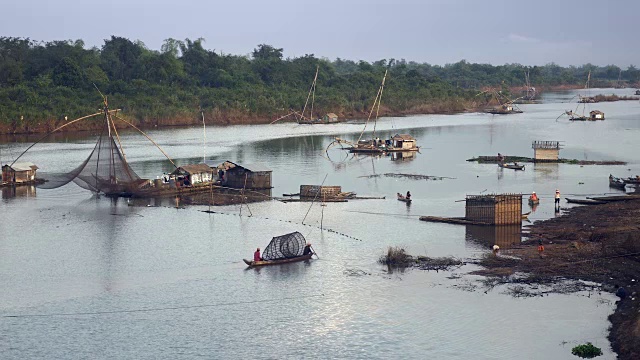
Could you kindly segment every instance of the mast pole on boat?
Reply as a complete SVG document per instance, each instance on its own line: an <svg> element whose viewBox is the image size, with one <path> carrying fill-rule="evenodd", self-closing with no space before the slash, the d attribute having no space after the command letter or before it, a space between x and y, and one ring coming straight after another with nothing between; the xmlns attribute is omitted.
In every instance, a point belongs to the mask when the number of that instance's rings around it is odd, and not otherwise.
<svg viewBox="0 0 640 360"><path fill-rule="evenodd" d="M376 114L372 136L372 139L375 139L375 135L377 122L381 102L381 98L383 93L385 82L388 70L385 70L385 74L384 74L379 93L377 109L376 110Z"/></svg>
<svg viewBox="0 0 640 360"><path fill-rule="evenodd" d="M206 159L206 126L204 114L203 110L201 109L202 120L203 124L203 163L205 163Z"/></svg>

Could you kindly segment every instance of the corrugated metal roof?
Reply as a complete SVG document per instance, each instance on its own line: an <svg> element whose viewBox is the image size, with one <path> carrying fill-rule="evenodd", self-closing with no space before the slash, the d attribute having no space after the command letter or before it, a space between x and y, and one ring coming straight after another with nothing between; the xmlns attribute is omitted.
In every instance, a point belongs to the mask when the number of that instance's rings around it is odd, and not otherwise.
<svg viewBox="0 0 640 360"><path fill-rule="evenodd" d="M395 136L394 134L393 140L412 141L416 139L411 136L412 135L404 134L396 134Z"/></svg>
<svg viewBox="0 0 640 360"><path fill-rule="evenodd" d="M36 165L30 162L17 162L19 163L15 163L10 167L15 171L26 171L37 170L38 168Z"/></svg>
<svg viewBox="0 0 640 360"><path fill-rule="evenodd" d="M181 169L186 172L190 174L202 173L211 172L213 171L209 165L205 164L192 164L188 165L184 165L179 167L178 169Z"/></svg>
<svg viewBox="0 0 640 360"><path fill-rule="evenodd" d="M226 163L228 163L232 164L236 167L240 167L250 171L253 172L270 172L273 171L265 166L265 165L257 163L252 164L248 164L242 165L234 163L230 161L226 161Z"/></svg>
<svg viewBox="0 0 640 360"><path fill-rule="evenodd" d="M257 163L254 163L252 164L238 165L248 170L254 172L269 172L273 171L265 166L265 165Z"/></svg>

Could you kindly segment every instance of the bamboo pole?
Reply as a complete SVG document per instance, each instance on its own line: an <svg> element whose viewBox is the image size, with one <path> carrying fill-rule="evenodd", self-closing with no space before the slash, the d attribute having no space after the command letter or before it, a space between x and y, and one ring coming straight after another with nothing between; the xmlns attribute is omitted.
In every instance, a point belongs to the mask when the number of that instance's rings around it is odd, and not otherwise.
<svg viewBox="0 0 640 360"><path fill-rule="evenodd" d="M128 121L116 115L114 115L116 118L124 122L132 127L138 131L143 135L159 149L166 158L170 161L172 165L177 168L177 166L174 162L159 145L144 132L134 125Z"/></svg>
<svg viewBox="0 0 640 360"><path fill-rule="evenodd" d="M68 122L60 126L44 135L22 152L10 165L11 166L17 162L27 151L53 133L65 127L82 120L103 114L103 111L101 111L90 115L84 116ZM118 111L116 110L110 110L110 112L114 111Z"/></svg>

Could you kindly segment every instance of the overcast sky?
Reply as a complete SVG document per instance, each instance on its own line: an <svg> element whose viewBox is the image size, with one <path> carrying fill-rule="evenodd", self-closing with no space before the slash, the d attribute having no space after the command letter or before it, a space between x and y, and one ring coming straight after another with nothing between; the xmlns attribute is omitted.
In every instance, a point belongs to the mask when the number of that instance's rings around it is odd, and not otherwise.
<svg viewBox="0 0 640 360"><path fill-rule="evenodd" d="M110 0L102 2L87 0L1 0L0 36L23 37L44 41L74 39L83 39L88 47L103 45L104 41L114 35L144 42L148 48L159 51L164 39L205 38L204 48L232 54L248 54L259 44L264 43L284 49L285 58L311 54L321 57L371 61L392 58L442 65L463 60L490 64L518 63L529 65L542 65L553 62L563 66L590 63L601 65L613 64L626 68L629 64L640 65L640 0L529 0L425 0L421 1L341 0L236 0L214 1L176 0Z"/></svg>

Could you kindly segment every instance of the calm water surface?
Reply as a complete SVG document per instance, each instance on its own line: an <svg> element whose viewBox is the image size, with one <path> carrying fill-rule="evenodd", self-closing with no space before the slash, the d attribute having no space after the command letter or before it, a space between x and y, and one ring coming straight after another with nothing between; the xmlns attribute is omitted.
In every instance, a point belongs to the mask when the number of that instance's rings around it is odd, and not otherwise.
<svg viewBox="0 0 640 360"><path fill-rule="evenodd" d="M304 224L300 223L310 208L308 203L263 202L240 210L239 206L215 207L221 214L207 215L199 205L176 210L173 200L132 202L97 197L73 184L54 190L20 191L14 196L4 191L0 211L0 288L0 352L3 358L234 358L259 355L268 358L345 358L540 359L571 359L570 348L587 340L603 348L606 358L614 358L605 335L614 300L609 294L585 293L516 299L500 288L485 292L478 277L466 275L472 266L445 273L411 271L390 273L375 262L390 244L405 247L409 253L467 258L481 257L496 241L505 247L520 241L518 228L498 233L489 229L419 222L418 215L463 216L465 194L537 191L543 201L529 217L533 220L554 217L552 194L557 187L564 195L575 197L622 192L608 188L607 175L626 176L640 174L636 143L640 135L640 103L633 101L590 105L605 112L607 121L574 123L557 116L576 105L567 102L575 93L548 93L543 104L519 106L526 112L509 116L478 114L440 115L381 119L376 126L381 139L397 133L411 133L423 148L413 159L353 156L337 148L323 152L336 135L354 142L362 129L362 122L317 126L294 125L207 127L206 159L244 163L262 163L273 169L274 196L298 191L299 184L333 184L362 195L387 196L385 200L363 200L312 206ZM474 156L498 154L532 156L532 140L562 140L561 158L628 161L626 166L527 165L525 172L501 170L495 166L464 161ZM249 258L256 246L265 247L272 236L300 230L314 245L321 259L279 267L246 270L241 258ZM92 134L61 136L35 147L23 158L50 172L71 170L86 158L95 143ZM202 128L153 130L148 133L181 165L203 160ZM121 134L128 160L139 175L153 178L172 167L144 138L127 131ZM30 139L6 138L0 145L0 160L5 164L27 147ZM439 182L378 176L386 173L407 173L447 177ZM395 199L395 192L412 192L414 201L410 208ZM631 90L602 89L599 93L625 94ZM320 218L330 231L319 231Z"/></svg>

